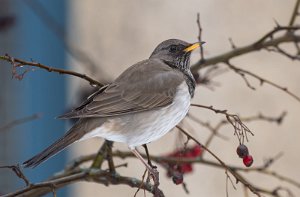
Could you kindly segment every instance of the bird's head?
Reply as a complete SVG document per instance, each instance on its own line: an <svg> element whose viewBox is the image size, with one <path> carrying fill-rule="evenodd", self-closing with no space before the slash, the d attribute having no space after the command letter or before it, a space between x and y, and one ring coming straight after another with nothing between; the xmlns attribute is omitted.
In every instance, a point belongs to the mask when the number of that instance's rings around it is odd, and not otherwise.
<svg viewBox="0 0 300 197"><path fill-rule="evenodd" d="M199 42L191 44L181 40L175 39L171 39L164 41L157 46L153 52L150 57L150 59L159 59L170 65L170 66L179 68L180 70L189 68L190 56L192 51L196 49L201 45L205 43L206 42Z"/></svg>

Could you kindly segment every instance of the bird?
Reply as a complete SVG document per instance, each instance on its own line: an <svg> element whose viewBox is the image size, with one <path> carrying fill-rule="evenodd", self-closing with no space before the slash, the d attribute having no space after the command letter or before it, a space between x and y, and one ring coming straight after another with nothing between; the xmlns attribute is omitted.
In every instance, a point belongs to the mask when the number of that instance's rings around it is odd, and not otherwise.
<svg viewBox="0 0 300 197"><path fill-rule="evenodd" d="M192 51L205 43L203 42L190 43L177 39L169 39L160 43L154 50L148 59L140 61L127 69L111 83L100 88L86 99L80 106L65 114L57 117L63 119L79 119L64 135L43 151L23 163L23 167L35 167L64 149L73 143L95 137L100 137L110 141L123 143L127 144L132 153L143 162L147 168L151 173L151 167L143 158L137 150L138 147L159 139L175 127L186 115L189 109L191 98L193 98L195 89L195 80L190 69L190 58Z"/></svg>

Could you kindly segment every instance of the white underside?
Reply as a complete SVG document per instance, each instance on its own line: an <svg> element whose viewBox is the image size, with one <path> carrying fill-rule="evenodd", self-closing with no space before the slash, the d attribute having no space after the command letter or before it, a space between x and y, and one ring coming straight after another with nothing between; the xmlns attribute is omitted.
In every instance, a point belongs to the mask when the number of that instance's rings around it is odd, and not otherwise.
<svg viewBox="0 0 300 197"><path fill-rule="evenodd" d="M189 109L191 99L186 82L183 82L179 87L176 95L172 104L164 108L157 110L150 111L126 115L119 117L112 118L108 119L101 127L95 129L83 136L82 140L88 139L94 137L101 137L111 141L126 143L130 148L134 148L134 147L149 143L160 138L168 132L178 124L186 115Z"/></svg>

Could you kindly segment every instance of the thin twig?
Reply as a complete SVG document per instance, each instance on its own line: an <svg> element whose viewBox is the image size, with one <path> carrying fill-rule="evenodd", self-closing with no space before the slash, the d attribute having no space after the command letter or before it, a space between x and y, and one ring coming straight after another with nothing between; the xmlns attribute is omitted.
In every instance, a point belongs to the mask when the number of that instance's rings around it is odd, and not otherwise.
<svg viewBox="0 0 300 197"><path fill-rule="evenodd" d="M68 70L60 69L47 66L40 63L32 62L30 62L15 58L13 58L7 54L3 56L0 56L0 59L4 60L11 63L14 67L19 67L27 65L27 66L36 67L43 69L49 72L55 72L60 74L64 74L78 77L83 79L87 81L93 86L98 86L100 87L104 85L102 84L96 80L95 80L88 76L87 75L72 71ZM18 63L18 65L16 64L14 63Z"/></svg>
<svg viewBox="0 0 300 197"><path fill-rule="evenodd" d="M227 110L222 110L216 109L212 106L208 106L196 104L191 104L191 106L193 106L208 109L213 111L218 114L218 113L221 114L225 115L227 121L233 126L234 130L234 134L238 139L239 143L242 144L244 143L245 139L248 141L248 137L247 135L249 132L252 136L254 135L251 131L240 119L238 115L228 113Z"/></svg>
<svg viewBox="0 0 300 197"><path fill-rule="evenodd" d="M15 174L25 182L26 186L29 186L30 185L30 181L29 180L24 174L20 168L19 164L15 165L5 166L0 166L0 168L4 169L5 168L11 169Z"/></svg>
<svg viewBox="0 0 300 197"><path fill-rule="evenodd" d="M291 18L289 22L289 26L290 26L294 25L296 18L299 13L300 0L297 0L295 5L294 8Z"/></svg>
<svg viewBox="0 0 300 197"><path fill-rule="evenodd" d="M253 193L260 197L261 197L261 194L260 194L258 189L253 186L248 182L240 175L236 172L230 168L215 154L209 149L203 145L201 143L188 133L182 128L177 126L178 129L185 134L188 138L192 139L195 143L199 145L205 150L211 154L222 166L223 168L229 172L240 182L244 185Z"/></svg>
<svg viewBox="0 0 300 197"><path fill-rule="evenodd" d="M227 63L228 67L235 71L235 72L245 74L251 76L256 79L259 80L260 84L263 85L265 83L270 85L286 93L295 99L299 102L300 102L300 97L296 95L290 91L289 91L287 87L284 87L277 84L267 79L261 77L256 74L253 73L244 69L239 68L228 62Z"/></svg>
<svg viewBox="0 0 300 197"><path fill-rule="evenodd" d="M199 30L198 39L198 40L200 44L203 40L202 39L202 32L203 30L201 26L200 19L200 13L197 13L197 22L196 20L198 27L198 32ZM205 61L204 56L204 50L203 45L200 45L200 62L204 62Z"/></svg>
<svg viewBox="0 0 300 197"><path fill-rule="evenodd" d="M299 43L300 41L300 37L299 35L291 34L286 34L270 40L264 40L272 36L276 33L280 31L286 30L299 30L300 28L300 27L296 26L298 27L282 27L278 29L273 30L265 35L261 38L254 42L248 45L240 47L234 49L219 55L210 58L206 58L204 62L200 61L200 60L193 65L192 64L191 69L192 73L194 73L200 69L201 69L208 66L212 66L221 63L225 63L229 61L231 59L238 56L240 57L241 56L248 53L261 50L261 49L265 49L272 46L276 46L283 43L290 42L295 43Z"/></svg>
<svg viewBox="0 0 300 197"><path fill-rule="evenodd" d="M29 116L14 120L5 124L1 126L0 127L0 132L6 131L11 128L25 123L35 120L40 118L42 116L39 114L34 114L30 116Z"/></svg>

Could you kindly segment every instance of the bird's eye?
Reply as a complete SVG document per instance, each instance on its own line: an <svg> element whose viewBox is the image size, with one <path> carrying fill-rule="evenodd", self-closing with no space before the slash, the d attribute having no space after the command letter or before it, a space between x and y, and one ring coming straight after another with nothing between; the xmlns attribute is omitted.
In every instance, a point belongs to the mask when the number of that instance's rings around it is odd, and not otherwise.
<svg viewBox="0 0 300 197"><path fill-rule="evenodd" d="M169 49L170 52L173 53L177 51L177 46L173 45L171 45Z"/></svg>

